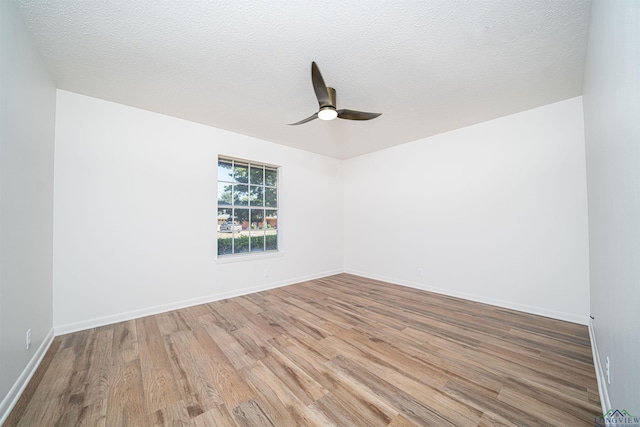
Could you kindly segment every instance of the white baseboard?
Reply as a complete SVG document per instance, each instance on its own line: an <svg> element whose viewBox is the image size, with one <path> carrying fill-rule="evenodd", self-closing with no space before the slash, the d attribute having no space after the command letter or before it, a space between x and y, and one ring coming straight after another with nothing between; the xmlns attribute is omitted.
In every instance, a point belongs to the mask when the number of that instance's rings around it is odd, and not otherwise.
<svg viewBox="0 0 640 427"><path fill-rule="evenodd" d="M606 414L611 409L611 405L606 384L606 380L600 360L596 339L595 333L591 319L590 318L588 326L592 351L596 376L602 409L602 414Z"/></svg>
<svg viewBox="0 0 640 427"><path fill-rule="evenodd" d="M584 325L588 325L588 316L581 316L569 313L560 312L538 307L525 305L508 301L474 295L426 285L421 283L411 282L349 269L345 270L334 270L251 287L204 296L192 299L139 309L107 316L83 320L54 326L56 336L111 324L192 306L244 295L342 273L347 273L440 294L464 299L533 314Z"/></svg>
<svg viewBox="0 0 640 427"><path fill-rule="evenodd" d="M0 426L4 423L20 397L33 375L37 369L50 346L54 337L54 329L51 329L46 336L41 344L35 352L14 384L0 404Z"/></svg>
<svg viewBox="0 0 640 427"><path fill-rule="evenodd" d="M376 275L354 270L348 269L344 272L351 274L413 288L472 301L514 310L526 313L533 314L583 325L588 325L588 316L583 316L570 313L561 312L535 306L531 306L518 303L461 292L451 290L414 282Z"/></svg>
<svg viewBox="0 0 640 427"><path fill-rule="evenodd" d="M122 313L54 326L56 336L102 326L161 313L178 309L244 295L315 279L329 276L345 272L342 270L334 270L301 277L293 278L277 282L273 282L256 286L204 296L196 298L155 306L145 308Z"/></svg>

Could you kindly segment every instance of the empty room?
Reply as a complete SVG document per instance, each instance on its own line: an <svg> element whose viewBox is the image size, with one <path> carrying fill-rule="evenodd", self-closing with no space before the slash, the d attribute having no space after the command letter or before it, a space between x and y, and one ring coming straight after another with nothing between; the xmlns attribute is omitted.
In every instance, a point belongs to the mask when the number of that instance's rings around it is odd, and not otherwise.
<svg viewBox="0 0 640 427"><path fill-rule="evenodd" d="M298 1L0 0L0 426L640 426L640 0Z"/></svg>

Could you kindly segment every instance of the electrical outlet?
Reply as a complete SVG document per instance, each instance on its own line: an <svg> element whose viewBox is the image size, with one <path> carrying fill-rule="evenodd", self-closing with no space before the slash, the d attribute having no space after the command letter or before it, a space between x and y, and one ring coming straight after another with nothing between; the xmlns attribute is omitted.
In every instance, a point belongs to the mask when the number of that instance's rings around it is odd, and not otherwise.
<svg viewBox="0 0 640 427"><path fill-rule="evenodd" d="M611 382L610 369L610 359L607 355L606 360L606 366L605 364L607 382L610 386Z"/></svg>
<svg viewBox="0 0 640 427"><path fill-rule="evenodd" d="M28 329L26 333L26 350L29 350L31 343L31 329Z"/></svg>
<svg viewBox="0 0 640 427"><path fill-rule="evenodd" d="M419 277L423 277L424 275L423 269L421 268L417 268L417 276Z"/></svg>
<svg viewBox="0 0 640 427"><path fill-rule="evenodd" d="M265 269L264 272L264 277L266 278L271 277L271 273L269 269Z"/></svg>

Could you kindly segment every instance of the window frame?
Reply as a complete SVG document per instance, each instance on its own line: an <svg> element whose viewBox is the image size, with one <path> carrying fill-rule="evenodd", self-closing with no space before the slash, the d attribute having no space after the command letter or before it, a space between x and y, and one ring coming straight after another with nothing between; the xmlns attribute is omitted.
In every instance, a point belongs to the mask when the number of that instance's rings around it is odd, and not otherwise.
<svg viewBox="0 0 640 427"><path fill-rule="evenodd" d="M218 154L216 166L216 257L216 262L233 262L252 259L261 259L285 255L282 249L281 211L282 207L281 203L282 193L281 166L267 163ZM221 210L228 209L232 212L228 218L233 224L237 221L236 209L244 210L243 223L239 224L243 228L237 233L232 226L231 237L232 250L227 253L220 253L220 240ZM275 212L276 221L275 226L275 249L267 249L269 224L267 217L267 211ZM248 236L247 249L240 252L235 251L236 238L242 234ZM220 204L223 184L232 185L229 204ZM220 166L223 161L231 164L231 175L229 180L221 179L221 171ZM247 167L246 180L238 181L235 171L237 164ZM268 206L267 189L271 190L275 189L275 206ZM267 170L275 171L276 185L267 185ZM255 228L252 221L254 212L261 214L262 224L259 228ZM257 237L262 237L262 249L254 250L251 246ZM254 181L252 173L256 169L262 169L261 179ZM261 193L260 205L251 205L254 200L252 194ZM237 185L246 186L240 197L236 195L235 189ZM255 234L251 234L258 230Z"/></svg>

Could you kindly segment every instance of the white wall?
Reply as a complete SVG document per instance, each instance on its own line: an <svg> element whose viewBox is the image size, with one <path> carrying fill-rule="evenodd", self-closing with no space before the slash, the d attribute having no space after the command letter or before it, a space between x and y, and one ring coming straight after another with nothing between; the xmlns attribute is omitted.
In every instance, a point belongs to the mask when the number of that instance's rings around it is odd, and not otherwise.
<svg viewBox="0 0 640 427"><path fill-rule="evenodd" d="M55 115L55 88L12 2L4 0L0 2L0 198L0 424L13 404L52 337L52 240L54 119ZM25 349L26 329L32 329L32 344L29 350Z"/></svg>
<svg viewBox="0 0 640 427"><path fill-rule="evenodd" d="M587 211L582 101L579 97L348 160L344 162L345 190L345 267L348 272L585 324L589 314Z"/></svg>
<svg viewBox="0 0 640 427"><path fill-rule="evenodd" d="M611 384L605 388L613 408L626 409L633 415L640 415L640 1L593 1L592 8L584 87L585 132L587 152L587 166L589 210L591 292L591 310L600 363L604 366L607 355L611 363Z"/></svg>
<svg viewBox="0 0 640 427"><path fill-rule="evenodd" d="M342 161L178 119L63 91L58 91L56 128L54 234L54 325L59 333L256 290L338 272L343 269L342 232ZM234 263L216 263L217 189L217 158L219 154L273 164L281 166L281 194L280 229L285 256ZM264 278L264 268L270 269L271 277Z"/></svg>

